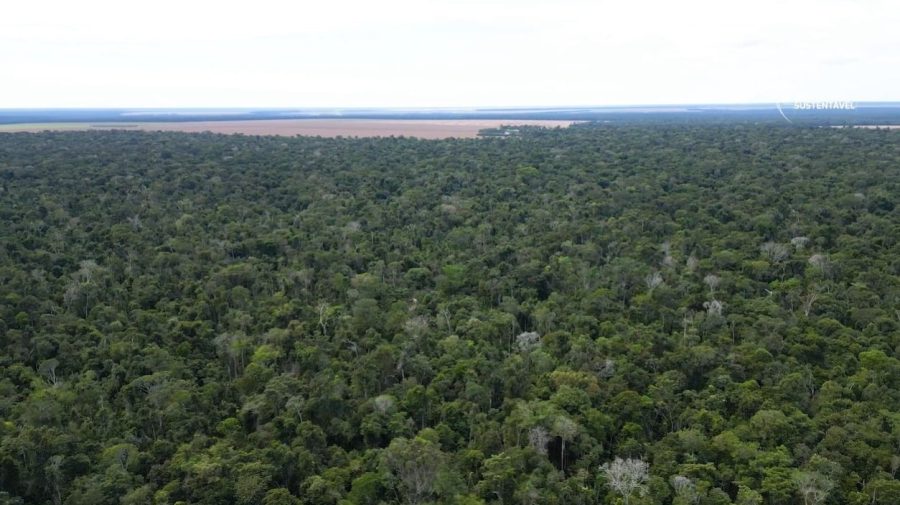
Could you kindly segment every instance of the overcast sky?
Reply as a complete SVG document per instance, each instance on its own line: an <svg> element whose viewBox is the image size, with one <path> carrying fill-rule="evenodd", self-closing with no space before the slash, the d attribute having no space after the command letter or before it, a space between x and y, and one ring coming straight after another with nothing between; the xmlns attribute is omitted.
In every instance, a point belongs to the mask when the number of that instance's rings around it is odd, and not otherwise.
<svg viewBox="0 0 900 505"><path fill-rule="evenodd" d="M900 101L900 3L893 0L762 0L745 1L597 0L330 0L277 2L266 0L45 1L3 1L0 16L0 107L429 107L793 102L801 100Z"/></svg>

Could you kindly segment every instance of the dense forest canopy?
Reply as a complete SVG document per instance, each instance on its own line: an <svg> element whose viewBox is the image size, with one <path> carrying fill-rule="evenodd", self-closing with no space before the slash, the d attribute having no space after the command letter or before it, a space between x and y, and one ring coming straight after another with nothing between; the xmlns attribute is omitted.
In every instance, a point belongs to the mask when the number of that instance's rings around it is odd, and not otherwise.
<svg viewBox="0 0 900 505"><path fill-rule="evenodd" d="M900 504L900 210L900 137L896 131L766 126L578 126L563 130L522 129L521 137L462 140L280 138L174 133L92 132L0 135L0 504L267 504L342 505L413 504Z"/></svg>

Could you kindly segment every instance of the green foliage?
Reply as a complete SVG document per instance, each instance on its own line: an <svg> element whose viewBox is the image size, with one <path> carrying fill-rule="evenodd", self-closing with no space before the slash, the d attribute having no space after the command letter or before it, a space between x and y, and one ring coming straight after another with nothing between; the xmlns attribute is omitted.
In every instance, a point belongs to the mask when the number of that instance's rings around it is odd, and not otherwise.
<svg viewBox="0 0 900 505"><path fill-rule="evenodd" d="M453 140L291 138L178 133L96 132L0 134L0 504L220 504L308 505L456 504L668 504L900 503L900 315L900 207L900 160L896 131L735 125L577 125L561 131L522 127L515 137ZM632 490L604 473L616 459L650 464Z"/></svg>

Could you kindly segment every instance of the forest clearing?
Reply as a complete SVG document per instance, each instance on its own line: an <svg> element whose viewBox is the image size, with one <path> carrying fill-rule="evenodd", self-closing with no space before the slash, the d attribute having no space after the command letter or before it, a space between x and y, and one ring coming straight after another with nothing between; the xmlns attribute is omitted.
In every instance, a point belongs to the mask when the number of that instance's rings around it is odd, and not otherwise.
<svg viewBox="0 0 900 505"><path fill-rule="evenodd" d="M430 139L451 138L476 138L480 130L516 123L546 127L568 127L573 121L557 120L490 119L484 120L436 120L376 119L284 119L278 120L195 121L177 122L89 123L39 123L0 125L0 132L23 132L93 130L130 130L155 131L208 132L225 134L340 137L381 137L400 136Z"/></svg>

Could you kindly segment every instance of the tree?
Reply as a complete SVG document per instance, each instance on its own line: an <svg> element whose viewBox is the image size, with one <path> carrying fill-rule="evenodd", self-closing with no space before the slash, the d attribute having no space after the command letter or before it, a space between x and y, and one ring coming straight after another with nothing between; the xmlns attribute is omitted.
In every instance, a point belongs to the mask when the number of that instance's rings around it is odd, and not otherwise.
<svg viewBox="0 0 900 505"><path fill-rule="evenodd" d="M763 502L763 498L761 494L756 491L745 486L741 485L739 487L735 502L735 505L761 505Z"/></svg>
<svg viewBox="0 0 900 505"><path fill-rule="evenodd" d="M301 502L296 497L292 496L289 490L284 488L276 488L267 491L262 501L262 505L297 505Z"/></svg>
<svg viewBox="0 0 900 505"><path fill-rule="evenodd" d="M780 263L789 257L790 251L786 245L769 241L763 244L760 248L763 254L773 263Z"/></svg>
<svg viewBox="0 0 900 505"><path fill-rule="evenodd" d="M803 499L804 505L820 505L824 503L834 486L834 482L818 472L812 471L799 471L795 477L795 482L797 486L798 492Z"/></svg>
<svg viewBox="0 0 900 505"><path fill-rule="evenodd" d="M559 416L553 421L552 432L561 439L560 461L560 469L564 471L565 469L565 464L566 442L572 441L578 434L580 430L579 425L569 418L565 416Z"/></svg>
<svg viewBox="0 0 900 505"><path fill-rule="evenodd" d="M703 281L708 287L710 290L710 294L714 296L716 288L720 285L721 280L719 276L712 274L708 274L704 277Z"/></svg>
<svg viewBox="0 0 900 505"><path fill-rule="evenodd" d="M481 467L482 478L476 487L484 497L491 500L495 499L502 503L509 503L513 497L524 470L524 460L519 452L514 450L499 453L484 460Z"/></svg>
<svg viewBox="0 0 900 505"><path fill-rule="evenodd" d="M878 505L884 505L900 503L900 482L894 479L879 478L867 483L863 491L867 503Z"/></svg>
<svg viewBox="0 0 900 505"><path fill-rule="evenodd" d="M382 454L382 463L389 472L399 481L399 488L410 505L417 505L426 501L433 495L439 471L445 463L446 459L444 454L433 440L435 434L430 430L425 430L411 440L403 437L394 439Z"/></svg>
<svg viewBox="0 0 900 505"><path fill-rule="evenodd" d="M640 459L628 458L624 459L617 457L611 462L605 463L599 467L604 476L605 474L607 486L612 490L622 496L626 505L628 505L631 496L635 494L642 495L647 492L647 487L646 483L649 477L649 464Z"/></svg>
<svg viewBox="0 0 900 505"><path fill-rule="evenodd" d="M530 429L528 435L529 445L537 452L545 456L547 455L547 446L550 440L549 438L549 434L545 428L541 426L537 426Z"/></svg>
<svg viewBox="0 0 900 505"><path fill-rule="evenodd" d="M541 343L539 334L535 332L523 332L516 336L515 342L518 350L525 353L529 352L540 347Z"/></svg>
<svg viewBox="0 0 900 505"><path fill-rule="evenodd" d="M691 505L695 504L699 501L700 496L694 483L691 479L681 475L676 475L671 478L670 481L676 495L672 505Z"/></svg>
<svg viewBox="0 0 900 505"><path fill-rule="evenodd" d="M664 281L662 276L659 270L645 276L645 283L649 291L651 291L662 284Z"/></svg>
<svg viewBox="0 0 900 505"><path fill-rule="evenodd" d="M56 371L59 365L59 361L54 358L52 358L42 362L39 366L39 372L46 377L46 379L51 385L55 386L59 386L59 379L56 373Z"/></svg>
<svg viewBox="0 0 900 505"><path fill-rule="evenodd" d="M718 300L712 299L714 300L704 302L703 306L707 311L708 316L721 316L724 308L724 304Z"/></svg>

